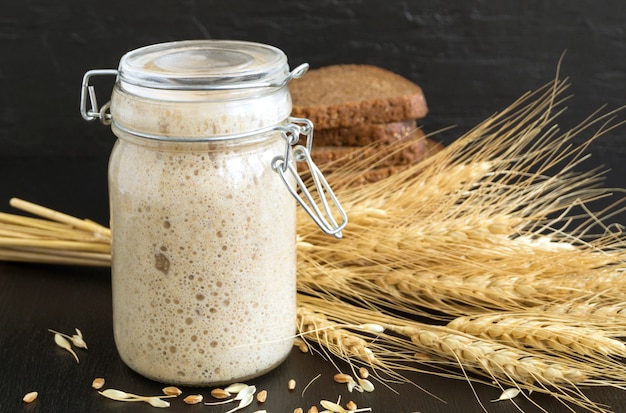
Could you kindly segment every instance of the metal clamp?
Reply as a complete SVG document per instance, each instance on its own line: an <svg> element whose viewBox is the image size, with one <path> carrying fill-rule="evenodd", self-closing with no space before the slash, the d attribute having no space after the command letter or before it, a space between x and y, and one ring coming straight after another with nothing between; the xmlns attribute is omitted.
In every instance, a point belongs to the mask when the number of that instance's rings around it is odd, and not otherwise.
<svg viewBox="0 0 626 413"><path fill-rule="evenodd" d="M280 131L286 142L285 152L283 156L277 156L272 162L272 168L278 173L291 194L324 233L340 238L348 220L347 215L321 172L311 158L310 153L312 147L313 133L313 125L310 120L302 118L289 118L289 124L270 128L270 129ZM118 75L118 71L114 69L99 69L86 72L82 82L80 102L80 111L83 118L88 121L99 119L104 125L112 124L112 116L109 110L109 102L99 108L96 97L95 89L89 82L91 77L103 75ZM290 158L293 150L294 161L306 163L313 182L315 197L308 189ZM308 64L303 64L294 69L281 84L261 84L265 86L282 87L292 79L302 76L308 70ZM289 173L296 181L296 188L291 184L287 177ZM305 145L297 145L302 135L306 140ZM342 219L338 225L335 215ZM323 211L318 207L317 202L321 203ZM90 108L87 107L89 98ZM254 87L261 86L254 83Z"/></svg>
<svg viewBox="0 0 626 413"><path fill-rule="evenodd" d="M103 105L103 107L99 108L96 97L95 88L89 82L91 77L105 75L105 76L112 75L116 76L120 73L115 69L97 69L87 71L83 77L81 88L80 105L80 111L83 118L88 121L92 121L99 118L103 124L110 124L112 120L111 115L108 111L108 105ZM215 90L224 90L263 87L283 87L293 79L302 77L309 67L308 63L304 63L294 69L283 79L277 83L263 83L265 82L256 83L252 82L239 85L210 85L206 89ZM91 107L88 109L88 98Z"/></svg>
<svg viewBox="0 0 626 413"><path fill-rule="evenodd" d="M347 215L322 173L312 159L310 155L310 150L312 146L313 130L313 123L307 119L290 118L291 123L286 126L279 128L286 141L286 152L284 156L277 156L272 163L272 167L280 176L290 193L324 233L340 238L342 237L342 231L348 223ZM314 190L319 203L323 206L323 212L318 206L315 198L300 176L294 163L290 161L290 153L293 148L294 161L306 163L313 182ZM306 144L293 147L299 141L300 135L306 136ZM292 186L287 177L288 173L295 179L296 187ZM334 214L338 214L341 219L341 223L337 223ZM299 191L303 194L304 198L300 195ZM332 203L335 213L331 207Z"/></svg>
<svg viewBox="0 0 626 413"><path fill-rule="evenodd" d="M110 124L112 120L111 115L108 111L109 107L108 103L99 108L96 97L95 88L91 85L88 84L91 77L101 75L117 75L118 71L114 69L98 69L87 71L83 77L81 88L80 107L80 111L83 118L88 121L91 121L99 118L103 124ZM87 103L87 95L89 98L91 108L88 110Z"/></svg>

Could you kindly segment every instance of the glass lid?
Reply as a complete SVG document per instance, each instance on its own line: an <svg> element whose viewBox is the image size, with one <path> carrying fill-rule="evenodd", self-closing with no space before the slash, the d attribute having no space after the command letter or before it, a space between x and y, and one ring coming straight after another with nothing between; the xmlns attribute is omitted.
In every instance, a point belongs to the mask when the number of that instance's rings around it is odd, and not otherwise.
<svg viewBox="0 0 626 413"><path fill-rule="evenodd" d="M283 86L294 76L289 71L286 55L279 49L265 44L241 41L219 40L191 40L157 44L127 52L120 61L117 78L123 83L146 88L177 90L199 90L236 89L275 86Z"/></svg>

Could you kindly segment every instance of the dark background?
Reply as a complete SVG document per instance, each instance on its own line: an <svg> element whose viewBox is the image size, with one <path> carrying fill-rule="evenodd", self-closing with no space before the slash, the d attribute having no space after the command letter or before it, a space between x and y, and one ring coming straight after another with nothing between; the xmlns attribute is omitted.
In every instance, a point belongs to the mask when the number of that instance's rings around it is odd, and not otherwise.
<svg viewBox="0 0 626 413"><path fill-rule="evenodd" d="M404 75L422 86L431 110L423 125L430 132L453 125L457 127L435 137L446 144L492 114L503 109L526 91L535 89L554 79L559 58L566 52L560 73L571 80L569 110L558 121L563 130L575 125L604 104L610 109L626 104L626 5L622 0L596 1L573 0L535 1L315 0L173 1L4 0L0 20L0 210L10 196L18 196L78 215L107 222L106 161L115 138L107 127L83 121L78 111L81 76L89 69L115 68L124 52L149 44L175 40L204 38L249 40L271 44L285 51L292 67L307 61L313 67L337 63L366 63L378 65ZM626 146L625 128L619 128L592 146L588 167L603 165L611 169L606 186L622 187ZM111 86L105 82L98 92L101 104L108 100Z"/></svg>
<svg viewBox="0 0 626 413"><path fill-rule="evenodd" d="M12 212L7 200L13 195L104 224L108 223L107 162L114 139L109 127L84 121L79 114L80 84L84 73L89 69L115 68L124 52L158 42L203 38L247 40L272 44L287 52L292 67L307 61L313 67L338 63L370 63L395 71L423 86L431 112L423 122L426 131L433 132L453 125L457 126L434 137L445 145L494 113L506 107L524 93L552 81L561 55L566 51L560 73L571 80L569 108L558 120L563 130L572 127L605 104L608 111L626 104L626 3L620 0L598 1L532 1L320 0L170 1L3 0L0 10L0 211ZM0 263L0 412L31 411L155 411L147 406L121 406L68 391L89 382L96 375L105 375L139 392L152 393L156 386L129 372L116 355L110 330L110 289L107 269L82 269ZM456 412L481 412L468 386L461 382L423 377L417 382L450 402L444 405L414 389L404 389L401 398L383 389L362 401L379 412L391 411ZM626 187L626 125L611 132L588 148L591 156L580 168L591 168L602 165L609 169L607 187ZM278 395L290 376L305 384L317 371L334 371L329 365L295 353L283 366L257 382L272 387ZM87 336L91 351L82 355L81 369L67 362L62 349L55 352L45 329L52 327L67 331L79 326ZM31 385L40 390L55 388L40 397L39 405L23 406L19 400ZM599 400L610 404L619 412L625 401L621 392L600 393ZM107 100L111 85L105 81L97 84L101 104ZM313 401L334 394L314 385L309 396ZM490 412L518 411L510 404L487 404ZM548 412L564 411L562 407L536 395ZM477 388L484 402L499 395L494 389ZM284 403L272 412L289 411L300 402L294 395L287 411ZM590 137L591 132L576 138L578 142ZM626 225L623 213L615 220Z"/></svg>

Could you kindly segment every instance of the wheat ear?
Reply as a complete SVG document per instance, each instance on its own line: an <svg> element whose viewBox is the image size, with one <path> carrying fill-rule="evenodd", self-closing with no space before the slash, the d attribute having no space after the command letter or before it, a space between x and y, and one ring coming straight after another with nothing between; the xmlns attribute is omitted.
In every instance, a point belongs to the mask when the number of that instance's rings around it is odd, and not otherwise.
<svg viewBox="0 0 626 413"><path fill-rule="evenodd" d="M547 304L536 309L550 316L560 316L572 318L589 325L593 325L604 330L614 331L616 325L622 327L626 326L626 302L620 300L616 301L602 300L603 295L599 294L598 296L586 301L571 301Z"/></svg>
<svg viewBox="0 0 626 413"><path fill-rule="evenodd" d="M616 365L616 359L626 357L626 345L621 341L610 337L605 330L583 325L584 321L577 319L552 316L532 309L522 313L501 312L472 316L461 316L448 323L447 327L473 336L502 343L519 348L531 348L555 355L576 355L599 359L598 364L605 364L610 368ZM622 325L614 334L623 336L624 330Z"/></svg>
<svg viewBox="0 0 626 413"><path fill-rule="evenodd" d="M307 307L301 302L298 308L297 315L299 336L306 340L318 343L326 348L333 354L345 360L356 359L360 360L370 365L377 365L381 364L374 353L369 347L368 342L357 334L345 328L345 326L331 321L322 313Z"/></svg>

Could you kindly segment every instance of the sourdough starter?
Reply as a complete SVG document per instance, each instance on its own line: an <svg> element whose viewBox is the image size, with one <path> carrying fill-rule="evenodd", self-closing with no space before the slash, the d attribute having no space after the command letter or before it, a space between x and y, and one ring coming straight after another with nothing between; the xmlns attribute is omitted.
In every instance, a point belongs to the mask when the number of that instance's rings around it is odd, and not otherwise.
<svg viewBox="0 0 626 413"><path fill-rule="evenodd" d="M116 84L111 102L112 128L118 138L110 158L109 175L112 231L113 235L112 272L114 337L120 356L128 366L145 376L165 383L200 386L232 382L257 376L277 366L290 353L296 328L295 241L295 201L272 166L272 159L285 154L286 142L271 126L285 122L292 108L287 87L273 89L268 92L250 91L185 92L150 90L142 96L142 90L131 85L126 89ZM233 139L220 139L218 135L257 131L263 132Z"/></svg>
<svg viewBox="0 0 626 413"><path fill-rule="evenodd" d="M127 365L146 376L164 382L196 385L221 383L258 375L276 366L285 358L290 349L295 331L295 218L294 203L279 177L270 167L272 158L284 148L284 141L280 137L262 143L263 150L259 151L258 144L236 144L227 154L201 144L154 144L147 146L119 140L114 150L110 167L110 187L113 240L113 299L115 340L120 354ZM195 146L193 151L180 148L188 145Z"/></svg>

